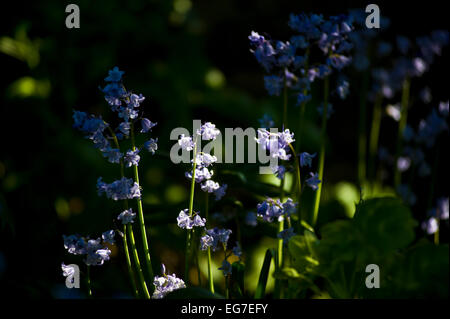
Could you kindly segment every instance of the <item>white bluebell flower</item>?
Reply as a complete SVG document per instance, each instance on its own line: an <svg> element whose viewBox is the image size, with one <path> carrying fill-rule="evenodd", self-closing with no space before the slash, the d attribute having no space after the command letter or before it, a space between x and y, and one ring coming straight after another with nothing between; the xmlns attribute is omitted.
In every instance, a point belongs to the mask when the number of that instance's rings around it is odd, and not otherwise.
<svg viewBox="0 0 450 319"><path fill-rule="evenodd" d="M215 126L215 125L210 122L207 122L201 126L199 130L197 130L197 134L201 136L203 140L215 140L220 133L220 129L219 131Z"/></svg>
<svg viewBox="0 0 450 319"><path fill-rule="evenodd" d="M201 250L205 250L209 247L212 247L214 243L214 237L208 234L207 234L203 236L202 236L200 240L201 246Z"/></svg>
<svg viewBox="0 0 450 319"><path fill-rule="evenodd" d="M132 208L125 210L118 215L117 219L121 221L124 225L126 224L133 223L136 216L136 212L135 214L132 210Z"/></svg>
<svg viewBox="0 0 450 319"><path fill-rule="evenodd" d="M434 217L430 217L430 218L423 222L421 226L422 226L422 228L426 233L430 235L435 233L438 229L439 228L437 219Z"/></svg>
<svg viewBox="0 0 450 319"><path fill-rule="evenodd" d="M177 278L175 274L170 275L165 273L165 266L162 266L163 272L162 276L155 276L153 284L155 288L154 292L152 296L153 299L160 299L165 297L169 293L178 289L187 288L183 280L179 278Z"/></svg>
<svg viewBox="0 0 450 319"><path fill-rule="evenodd" d="M99 197L104 194L109 198L114 200L118 200L138 198L141 196L140 189L139 185L132 180L134 179L124 177L119 180L114 181L113 183L109 184L103 182L101 176L97 181L97 187Z"/></svg>
<svg viewBox="0 0 450 319"><path fill-rule="evenodd" d="M178 139L178 144L180 145L183 150L189 151L193 150L193 149L195 145L190 136L186 136L183 134L181 134L179 140Z"/></svg>
<svg viewBox="0 0 450 319"><path fill-rule="evenodd" d="M212 193L216 191L220 188L220 185L212 180L207 180L202 184L201 185L201 190L205 192Z"/></svg>

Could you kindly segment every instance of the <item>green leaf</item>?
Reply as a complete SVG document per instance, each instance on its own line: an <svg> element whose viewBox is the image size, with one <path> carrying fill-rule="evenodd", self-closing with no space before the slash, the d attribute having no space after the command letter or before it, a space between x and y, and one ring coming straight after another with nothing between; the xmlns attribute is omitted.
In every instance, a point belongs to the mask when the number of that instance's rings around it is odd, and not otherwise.
<svg viewBox="0 0 450 319"><path fill-rule="evenodd" d="M261 270L255 294L255 299L262 299L265 295L265 291L267 283L269 271L272 259L276 254L275 250L273 249L268 249L266 252L265 256Z"/></svg>

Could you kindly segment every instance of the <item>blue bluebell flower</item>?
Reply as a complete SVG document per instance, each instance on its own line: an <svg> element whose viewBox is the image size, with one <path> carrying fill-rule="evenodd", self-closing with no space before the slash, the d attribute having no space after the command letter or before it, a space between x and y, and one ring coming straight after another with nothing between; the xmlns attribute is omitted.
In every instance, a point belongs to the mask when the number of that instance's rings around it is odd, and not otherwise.
<svg viewBox="0 0 450 319"><path fill-rule="evenodd" d="M120 71L118 67L117 66L110 70L108 72L108 77L105 78L105 81L108 82L120 82L124 73L124 71Z"/></svg>
<svg viewBox="0 0 450 319"><path fill-rule="evenodd" d="M310 176L306 181L307 186L311 187L313 190L317 190L318 188L318 184L321 183L321 180L319 180L318 175L318 173L316 173L310 172Z"/></svg>
<svg viewBox="0 0 450 319"><path fill-rule="evenodd" d="M132 180L134 179L124 177L119 180L114 181L113 183L109 184L103 182L101 176L97 181L97 187L99 197L104 194L109 198L114 200L118 200L138 198L141 196L140 189L139 185Z"/></svg>
<svg viewBox="0 0 450 319"><path fill-rule="evenodd" d="M158 147L157 142L158 142L158 138L154 139L152 138L150 139L144 143L144 147L145 149L153 154L157 151Z"/></svg>
<svg viewBox="0 0 450 319"><path fill-rule="evenodd" d="M92 266L99 266L104 264L104 262L109 260L110 258L111 251L106 247L105 247L100 243L100 239L91 239L87 241L86 252L86 259L84 260L87 265Z"/></svg>
<svg viewBox="0 0 450 319"><path fill-rule="evenodd" d="M294 228L292 227L285 229L277 234L277 238L282 239L283 239L283 244L287 244L291 237L295 236Z"/></svg>
<svg viewBox="0 0 450 319"><path fill-rule="evenodd" d="M130 167L133 165L138 166L140 160L140 156L138 154L140 150L137 148L134 150L128 150L123 158L126 167Z"/></svg>
<svg viewBox="0 0 450 319"><path fill-rule="evenodd" d="M226 184L222 184L218 189L214 191L215 199L217 201L221 200L224 196L225 196L228 185Z"/></svg>
<svg viewBox="0 0 450 319"><path fill-rule="evenodd" d="M253 227L257 226L257 215L253 212L248 212L246 215L245 220L245 224Z"/></svg>
<svg viewBox="0 0 450 319"><path fill-rule="evenodd" d="M262 118L258 119L259 124L261 128L264 128L269 129L275 126L275 123L270 115L266 114L264 114Z"/></svg>
<svg viewBox="0 0 450 319"><path fill-rule="evenodd" d="M141 126L142 128L140 132L142 133L146 133L150 131L151 131L152 128L158 124L156 122L154 123L150 121L150 120L146 118L142 118L141 121Z"/></svg>
<svg viewBox="0 0 450 319"><path fill-rule="evenodd" d="M232 265L226 260L228 259L224 259L222 263L222 266L217 269L222 270L224 276L227 276L231 274L232 272Z"/></svg>
<svg viewBox="0 0 450 319"><path fill-rule="evenodd" d="M235 246L232 250L233 254L241 259L242 254L242 250L240 246L239 241L238 243L237 241Z"/></svg>
<svg viewBox="0 0 450 319"><path fill-rule="evenodd" d="M287 198L285 202L282 205L283 210L283 214L288 217L289 217L294 213L296 212L298 203L294 202L291 198Z"/></svg>
<svg viewBox="0 0 450 319"><path fill-rule="evenodd" d="M279 165L272 168L272 172L275 174L278 179L283 179L285 175L286 171L286 167L282 165Z"/></svg>
<svg viewBox="0 0 450 319"><path fill-rule="evenodd" d="M316 153L312 154L310 154L306 152L302 152L299 156L300 164L301 167L307 167L305 166L311 167L312 165L312 159L317 155Z"/></svg>
<svg viewBox="0 0 450 319"><path fill-rule="evenodd" d="M206 230L206 235L201 238L201 249L204 250L208 247L210 247L214 252L219 246L217 245L221 244L226 248L227 243L230 235L232 231L228 229L220 229L216 227L215 228ZM212 236L212 241L211 239Z"/></svg>
<svg viewBox="0 0 450 319"><path fill-rule="evenodd" d="M102 233L102 238L103 242L105 242L111 244L111 245L116 243L114 239L115 235L115 231L113 230L109 230Z"/></svg>
<svg viewBox="0 0 450 319"><path fill-rule="evenodd" d="M129 136L130 130L131 127L129 122L121 122L118 127L119 131L125 136Z"/></svg>
<svg viewBox="0 0 450 319"><path fill-rule="evenodd" d="M201 217L198 213L195 213L195 216L189 216L188 212L190 211L187 209L185 209L181 211L180 212L177 218L177 224L180 228L185 229L191 229L194 227L204 227L206 222L206 219Z"/></svg>
<svg viewBox="0 0 450 319"><path fill-rule="evenodd" d="M275 200L271 198L267 198L266 200L261 203L260 202L257 206L257 213L256 211L257 216L262 218L264 221L269 222L278 221L281 216L283 215L284 211L283 212L283 207L279 199Z"/></svg>
<svg viewBox="0 0 450 319"><path fill-rule="evenodd" d="M81 255L86 253L86 244L85 239L78 235L72 235L68 236L64 235L63 234L64 246L70 254L79 255Z"/></svg>

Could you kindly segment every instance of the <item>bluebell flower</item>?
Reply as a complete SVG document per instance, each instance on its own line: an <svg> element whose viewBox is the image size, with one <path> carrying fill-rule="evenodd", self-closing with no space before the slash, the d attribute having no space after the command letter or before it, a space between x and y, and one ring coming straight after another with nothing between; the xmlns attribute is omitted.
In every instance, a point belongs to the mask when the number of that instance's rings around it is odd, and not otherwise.
<svg viewBox="0 0 450 319"><path fill-rule="evenodd" d="M301 105L299 104L305 103L311 100L312 96L310 94L306 94L306 96L303 92L299 92L297 95L297 105Z"/></svg>
<svg viewBox="0 0 450 319"><path fill-rule="evenodd" d="M441 220L448 220L449 218L449 198L447 197L442 197L437 200L437 206L435 210L435 214L433 214L433 216Z"/></svg>
<svg viewBox="0 0 450 319"><path fill-rule="evenodd" d="M102 238L103 242L105 242L111 244L111 245L115 243L114 236L115 238L115 231L113 230L109 230L107 231L102 233Z"/></svg>
<svg viewBox="0 0 450 319"><path fill-rule="evenodd" d="M119 163L123 156L123 152L122 154L119 149L114 149L109 147L102 151L103 156L107 158L110 163Z"/></svg>
<svg viewBox="0 0 450 319"><path fill-rule="evenodd" d="M207 250L208 247L212 247L214 243L214 237L208 234L207 234L203 236L202 236L200 240L201 246L201 250Z"/></svg>
<svg viewBox="0 0 450 319"><path fill-rule="evenodd" d="M224 276L227 276L231 274L232 272L232 266L226 259L222 261L222 266L217 269L222 270Z"/></svg>
<svg viewBox="0 0 450 319"><path fill-rule="evenodd" d="M125 210L118 215L117 219L121 221L123 225L127 224L135 222L134 221L135 216L136 218L136 213L133 212L132 208Z"/></svg>
<svg viewBox="0 0 450 319"><path fill-rule="evenodd" d="M338 94L338 95L341 99L345 99L347 96L349 92L349 82L346 80L342 78L340 78L338 82L336 90Z"/></svg>
<svg viewBox="0 0 450 319"><path fill-rule="evenodd" d="M194 227L204 227L206 222L206 218L201 218L201 217L197 212L194 217L189 216L188 211L190 210L186 209L185 209L181 211L180 212L177 218L177 224L180 228L185 229L191 229Z"/></svg>
<svg viewBox="0 0 450 319"><path fill-rule="evenodd" d="M204 227L206 223L206 219L201 217L199 214L196 214L193 219L192 225L195 227Z"/></svg>
<svg viewBox="0 0 450 319"><path fill-rule="evenodd" d="M284 178L286 170L286 167L282 165L278 165L278 166L272 168L272 172L276 175L277 178L282 179Z"/></svg>
<svg viewBox="0 0 450 319"><path fill-rule="evenodd" d="M283 239L283 244L287 244L291 237L295 236L294 229L295 228L291 227L286 229L285 229L277 234L277 238Z"/></svg>
<svg viewBox="0 0 450 319"><path fill-rule="evenodd" d="M155 289L152 295L152 299L160 299L164 298L167 294L171 292L179 289L186 288L186 286L183 280L179 278L177 278L175 274L169 275L165 273L165 267L166 266L162 265L163 272L162 276L155 276L153 284L154 284Z"/></svg>
<svg viewBox="0 0 450 319"><path fill-rule="evenodd" d="M264 84L266 89L271 96L279 96L281 91L282 90L284 85L284 81L282 77L274 75L269 75L271 76L264 76Z"/></svg>
<svg viewBox="0 0 450 319"><path fill-rule="evenodd" d="M231 230L227 229L220 229L216 227L215 228L206 230L206 235L201 238L201 249L204 250L208 247L210 247L214 252L219 246L217 245L221 244L226 247L229 237L232 232ZM212 236L212 241L211 239Z"/></svg>
<svg viewBox="0 0 450 319"><path fill-rule="evenodd" d="M82 129L80 128L83 127L84 123L88 116L87 117L87 113L79 111L73 110L73 118L74 122L73 127L78 129Z"/></svg>
<svg viewBox="0 0 450 319"><path fill-rule="evenodd" d="M104 194L109 198L114 200L118 200L138 198L141 196L140 189L139 185L132 180L134 179L124 177L119 180L114 181L113 183L109 184L103 182L101 176L97 181L97 187L99 197Z"/></svg>
<svg viewBox="0 0 450 319"><path fill-rule="evenodd" d="M429 235L436 233L439 228L438 222L436 218L434 217L430 217L430 218L423 222L421 226L422 226L422 229Z"/></svg>
<svg viewBox="0 0 450 319"><path fill-rule="evenodd" d="M319 180L318 175L318 173L314 173L310 172L310 176L306 181L307 186L311 187L313 190L317 190L318 188L318 184L321 183L321 180Z"/></svg>
<svg viewBox="0 0 450 319"><path fill-rule="evenodd" d="M195 174L195 179L196 183L200 183L206 180L210 180L213 175L213 171L208 170L206 167L202 167L198 169L196 169ZM188 179L192 179L192 172L190 171L191 172L186 172L185 175Z"/></svg>
<svg viewBox="0 0 450 319"><path fill-rule="evenodd" d="M241 259L242 254L242 250L240 246L239 241L238 243L237 241L235 246L232 250L233 254Z"/></svg>
<svg viewBox="0 0 450 319"><path fill-rule="evenodd" d="M407 157L399 157L397 161L397 167L400 172L404 172L409 169L409 168L411 164L411 159Z"/></svg>
<svg viewBox="0 0 450 319"><path fill-rule="evenodd" d="M124 160L124 162L127 167L131 167L133 165L138 166L140 160L140 156L138 154L140 150L136 148L133 152L133 150L128 150L123 158Z"/></svg>
<svg viewBox="0 0 450 319"><path fill-rule="evenodd" d="M189 151L193 150L193 149L195 145L190 136L186 136L183 134L181 134L179 140L178 139L178 144L180 145L183 150Z"/></svg>
<svg viewBox="0 0 450 319"><path fill-rule="evenodd" d="M262 118L258 119L259 124L261 128L265 128L267 129L271 128L275 126L275 123L270 115L266 114L264 114Z"/></svg>
<svg viewBox="0 0 450 319"><path fill-rule="evenodd" d="M211 165L216 162L217 162L217 157L215 156L213 156L207 153L198 153L196 157L196 161L197 167L201 168L210 166Z"/></svg>
<svg viewBox="0 0 450 319"><path fill-rule="evenodd" d="M447 102L440 102L438 107L440 115L446 118L447 116L448 118L449 110L449 101L445 101Z"/></svg>
<svg viewBox="0 0 450 319"><path fill-rule="evenodd" d="M253 212L248 212L245 219L245 224L250 226L255 227L257 224L257 215Z"/></svg>
<svg viewBox="0 0 450 319"><path fill-rule="evenodd" d="M215 199L217 202L225 196L228 185L226 184L222 184L218 189L214 191Z"/></svg>
<svg viewBox="0 0 450 319"><path fill-rule="evenodd" d="M386 108L386 113L397 122L400 120L401 114L401 108L399 104L393 104L395 105L389 104Z"/></svg>
<svg viewBox="0 0 450 319"><path fill-rule="evenodd" d="M220 185L218 183L211 180L207 180L202 184L201 185L201 190L208 193L212 193L216 191L220 188Z"/></svg>
<svg viewBox="0 0 450 319"><path fill-rule="evenodd" d="M108 77L105 78L105 81L108 82L120 82L124 73L124 71L120 71L118 67L117 66L110 70L108 72Z"/></svg>
<svg viewBox="0 0 450 319"><path fill-rule="evenodd" d="M61 267L63 272L63 276L71 278L71 279L72 284L74 279L73 277L75 273L75 267L70 265L66 265L63 263L62 262Z"/></svg>
<svg viewBox="0 0 450 319"><path fill-rule="evenodd" d="M142 118L141 121L141 126L142 128L140 132L143 133L148 133L146 132L151 131L152 128L158 124L156 122L154 123L150 121L150 120L146 118Z"/></svg>
<svg viewBox="0 0 450 319"><path fill-rule="evenodd" d="M283 210L283 214L288 217L290 217L297 209L297 207L298 203L294 202L291 198L287 198L287 199L282 205Z"/></svg>
<svg viewBox="0 0 450 319"><path fill-rule="evenodd" d="M102 246L100 243L100 239L90 239L87 243L86 252L86 256L85 263L89 266L99 266L104 264L104 262L109 260L110 258L111 251L106 247Z"/></svg>
<svg viewBox="0 0 450 319"><path fill-rule="evenodd" d="M157 142L158 142L158 138L155 139L151 138L151 139L147 141L144 143L144 147L145 149L153 154L157 151L158 147Z"/></svg>
<svg viewBox="0 0 450 319"><path fill-rule="evenodd" d="M351 57L349 57L342 55L338 54L334 54L329 57L327 62L328 62L329 65L338 70L340 70L345 67L351 63Z"/></svg>
<svg viewBox="0 0 450 319"><path fill-rule="evenodd" d="M409 186L405 184L402 184L397 187L397 192L398 194L407 205L413 206L416 202L417 199L415 195L411 190Z"/></svg>
<svg viewBox="0 0 450 319"><path fill-rule="evenodd" d="M312 165L312 159L317 155L316 153L312 154L310 154L306 152L302 152L299 156L300 164L301 167L307 167L305 166L311 167Z"/></svg>
<svg viewBox="0 0 450 319"><path fill-rule="evenodd" d="M127 136L129 136L130 130L131 126L130 128L130 123L128 122L121 122L118 127L119 131L124 135Z"/></svg>
<svg viewBox="0 0 450 319"><path fill-rule="evenodd" d="M264 36L259 35L257 32L251 31L251 35L247 38L250 40L251 47L252 46L256 47L262 44L265 40Z"/></svg>
<svg viewBox="0 0 450 319"><path fill-rule="evenodd" d="M257 206L257 213L256 211L257 216L262 218L264 221L268 222L272 222L275 220L279 220L279 218L283 215L284 211L283 212L283 207L279 199L275 200L271 198L267 198L266 200L261 203L260 202Z"/></svg>
<svg viewBox="0 0 450 319"><path fill-rule="evenodd" d="M81 255L86 253L86 244L85 239L78 235L72 235L68 236L64 235L63 234L64 246L70 254L79 255Z"/></svg>

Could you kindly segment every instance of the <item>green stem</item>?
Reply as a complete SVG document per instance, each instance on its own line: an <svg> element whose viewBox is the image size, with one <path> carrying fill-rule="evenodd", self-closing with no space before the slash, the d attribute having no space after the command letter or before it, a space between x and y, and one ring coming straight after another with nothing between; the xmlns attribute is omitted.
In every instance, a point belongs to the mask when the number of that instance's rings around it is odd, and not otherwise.
<svg viewBox="0 0 450 319"><path fill-rule="evenodd" d="M322 118L321 141L321 146L319 156L319 166L318 177L321 182L319 183L315 194L315 198L313 214L312 219L312 226L314 227L317 221L320 202L322 186L324 185L323 176L325 153L326 133L327 123L328 101L329 87L329 80L327 76L324 80L324 102Z"/></svg>
<svg viewBox="0 0 450 319"><path fill-rule="evenodd" d="M123 237L124 245L124 250L126 258L129 273L135 295L138 296L138 291L136 287L135 276L132 266L128 246L127 233L130 233L130 237L132 238L132 244L133 256L135 263L137 272L138 272L141 285L145 295L148 299L149 297L147 286L143 275L137 250L134 240L134 235L133 230L131 225L124 225L124 239ZM117 149L120 149L120 146L117 137L111 127L107 126ZM122 179L125 176L124 171L124 164L122 159L120 165L120 174ZM128 201L126 198L124 201L124 209L128 211L129 207Z"/></svg>
<svg viewBox="0 0 450 319"><path fill-rule="evenodd" d="M370 135L369 150L369 177L373 185L375 183L376 175L376 160L378 148L380 127L381 125L382 105L383 97L381 93L378 93L375 99L374 107L373 108L372 123Z"/></svg>
<svg viewBox="0 0 450 319"><path fill-rule="evenodd" d="M136 285L134 272L132 266L128 248L128 242L127 238L126 225L123 225L123 241L124 249L126 260L128 271L130 277L134 295L137 298L139 294L137 289L137 285Z"/></svg>
<svg viewBox="0 0 450 319"><path fill-rule="evenodd" d="M394 164L395 169L394 172L394 185L396 189L401 183L401 173L398 168L397 162L401 152L403 136L403 133L406 127L407 121L408 109L410 90L410 79L406 78L403 83L402 93L401 106L401 115L399 124L398 128L397 139L396 150Z"/></svg>
<svg viewBox="0 0 450 319"><path fill-rule="evenodd" d="M212 269L211 256L211 250L209 246L207 248L208 272L208 277L209 289L213 294L214 292L214 281ZM209 226L209 195L206 191L205 194L205 209L206 225L207 230Z"/></svg>
<svg viewBox="0 0 450 319"><path fill-rule="evenodd" d="M87 283L88 297L91 298L92 298L91 282L90 275L90 267L91 266L87 265Z"/></svg>
<svg viewBox="0 0 450 319"><path fill-rule="evenodd" d="M277 258L275 267L277 271L281 269L283 265L283 240L284 239L280 238L277 241ZM275 283L274 292L274 297L278 299L280 299L282 294L282 289L281 285L282 283L280 279L276 279ZM284 197L284 178L280 180L280 201L282 202ZM282 232L284 229L284 217L283 220L279 221L278 224L278 233Z"/></svg>
<svg viewBox="0 0 450 319"><path fill-rule="evenodd" d="M192 175L190 195L189 208L189 216L192 217L193 213L193 206L195 190L195 178L196 168L197 162L196 164L197 146L197 137L196 137L194 142L193 159L193 164ZM187 235L185 253L185 281L187 285L189 281L189 262L191 243L192 231L188 229L187 231Z"/></svg>
<svg viewBox="0 0 450 319"><path fill-rule="evenodd" d="M141 197L137 197L138 215L139 223L143 245L145 258L147 267L148 275L152 283L154 277L153 272L147 237L146 233L146 229L144 220L143 211L142 201ZM132 146L132 150L135 151L136 149L134 135L134 125L131 121L131 127L130 131ZM134 176L135 182L140 185L139 181L138 166L133 164ZM153 286L151 286L151 290L153 290Z"/></svg>
<svg viewBox="0 0 450 319"><path fill-rule="evenodd" d="M129 236L134 259L137 269L138 276L141 283L144 294L147 299L150 299L150 294L147 287L142 269L139 258L138 253L136 248L136 244L133 231L132 232L132 227L129 223L126 226L127 235Z"/></svg>
<svg viewBox="0 0 450 319"><path fill-rule="evenodd" d="M292 152L295 159L296 165L297 180L298 194L298 201L297 199L298 205L298 210L299 226L299 230L301 229L302 225L303 218L300 205L302 192L301 182L301 178L300 165L299 159L295 150L291 144L289 144L289 146Z"/></svg>
<svg viewBox="0 0 450 319"><path fill-rule="evenodd" d="M436 218L437 222L437 229L435 233L434 234L434 243L435 245L439 245L439 235L440 219L438 218Z"/></svg>

